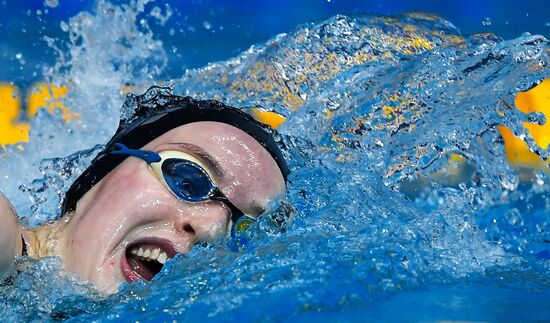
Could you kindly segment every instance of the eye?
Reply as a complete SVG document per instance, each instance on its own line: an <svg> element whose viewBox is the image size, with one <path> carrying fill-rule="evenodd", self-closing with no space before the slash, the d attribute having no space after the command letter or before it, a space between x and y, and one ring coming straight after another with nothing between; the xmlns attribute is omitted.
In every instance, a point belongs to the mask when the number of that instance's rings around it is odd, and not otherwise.
<svg viewBox="0 0 550 323"><path fill-rule="evenodd" d="M164 180L176 196L183 200L193 202L202 201L208 199L215 187L207 173L204 169L194 162L185 159L177 158L168 158L162 164L162 172Z"/></svg>

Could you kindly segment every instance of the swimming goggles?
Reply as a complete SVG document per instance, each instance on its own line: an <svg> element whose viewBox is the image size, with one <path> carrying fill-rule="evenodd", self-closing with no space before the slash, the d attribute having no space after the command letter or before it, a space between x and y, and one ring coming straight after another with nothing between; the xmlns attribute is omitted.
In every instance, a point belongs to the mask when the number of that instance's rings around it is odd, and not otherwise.
<svg viewBox="0 0 550 323"><path fill-rule="evenodd" d="M211 174L202 166L200 161L192 155L179 151L162 151L158 153L152 151L131 149L120 143L115 143L115 146L111 153L117 155L127 155L139 158L147 162L155 176L169 188L169 189L179 200L190 203L194 203L212 200L224 203L231 210L231 229L229 233L233 235L236 233L245 231L256 219L245 214L232 203L228 199L220 190L212 179Z"/></svg>

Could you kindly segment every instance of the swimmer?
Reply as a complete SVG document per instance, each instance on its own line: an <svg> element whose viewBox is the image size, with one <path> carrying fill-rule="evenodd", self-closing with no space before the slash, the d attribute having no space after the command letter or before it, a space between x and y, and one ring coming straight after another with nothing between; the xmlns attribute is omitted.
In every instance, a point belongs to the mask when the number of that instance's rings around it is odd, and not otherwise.
<svg viewBox="0 0 550 323"><path fill-rule="evenodd" d="M145 95L135 97L138 106L131 120L123 120L117 132L87 170L79 177L66 193L62 208L62 217L54 223L33 229L16 226L14 210L5 199L0 199L1 240L0 271L7 272L12 267L16 255L26 255L36 258L56 256L61 258L64 270L92 283L101 291L115 293L121 283L153 278L168 260L179 253L185 254L194 246L201 243L215 243L231 234L241 221L254 219L264 212L269 202L285 192L288 169L269 127L256 121L246 113L214 101L201 101L165 94L161 88L152 88Z"/></svg>

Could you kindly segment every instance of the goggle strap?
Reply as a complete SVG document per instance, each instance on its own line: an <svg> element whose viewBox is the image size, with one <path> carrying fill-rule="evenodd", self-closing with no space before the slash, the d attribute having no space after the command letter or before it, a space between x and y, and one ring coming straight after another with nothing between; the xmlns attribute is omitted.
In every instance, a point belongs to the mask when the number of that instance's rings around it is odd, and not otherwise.
<svg viewBox="0 0 550 323"><path fill-rule="evenodd" d="M236 223L238 219L242 217L242 216L246 216L243 212L232 203L229 200L220 190L216 187L213 193L209 198L211 200L219 201L223 203L230 209L231 213L231 222Z"/></svg>
<svg viewBox="0 0 550 323"><path fill-rule="evenodd" d="M131 149L120 143L114 143L116 149L112 149L111 153L117 155L128 155L136 157L141 159L145 161L149 164L161 161L160 155L152 151L141 150L137 150Z"/></svg>

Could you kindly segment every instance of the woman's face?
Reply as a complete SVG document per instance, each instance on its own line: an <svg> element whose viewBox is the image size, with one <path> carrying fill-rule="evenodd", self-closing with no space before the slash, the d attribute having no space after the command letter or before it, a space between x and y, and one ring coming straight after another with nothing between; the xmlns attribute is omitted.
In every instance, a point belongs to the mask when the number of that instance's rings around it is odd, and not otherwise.
<svg viewBox="0 0 550 323"><path fill-rule="evenodd" d="M218 201L191 203L181 201L154 175L145 161L134 157L129 157L107 175L78 201L75 213L63 231L59 240L60 252L66 270L94 283L101 290L112 293L116 292L120 283L144 278L148 279L158 272L162 262L178 253L186 253L196 244L202 242L213 242L226 235L231 213L226 205ZM246 214L255 215L261 214L268 202L285 191L285 183L280 170L271 155L253 138L238 128L218 122L199 122L181 126L162 135L143 147L129 147L159 152L168 150L185 152L199 159L208 170L224 195L238 208Z"/></svg>

